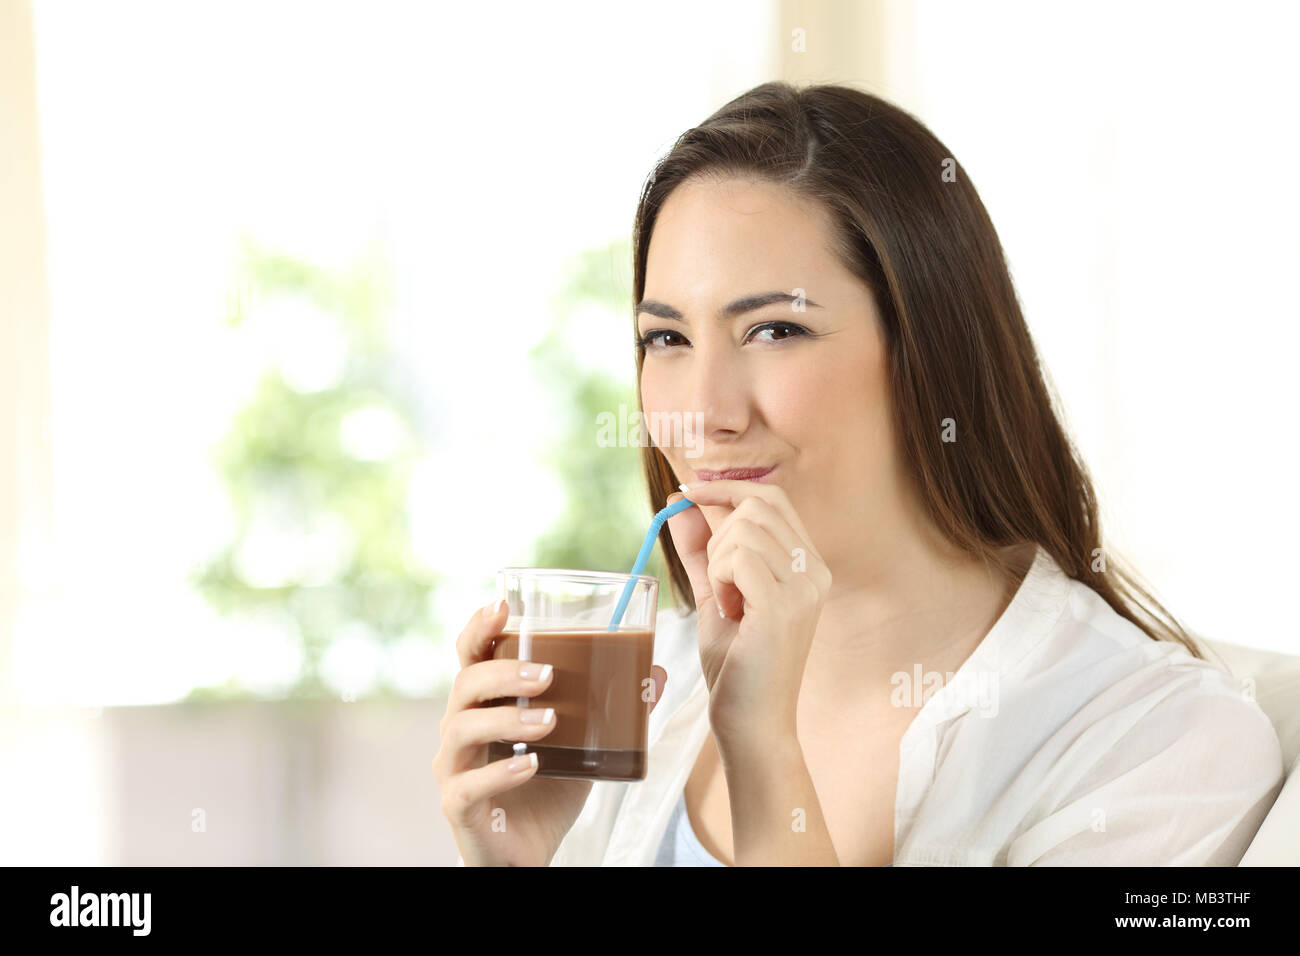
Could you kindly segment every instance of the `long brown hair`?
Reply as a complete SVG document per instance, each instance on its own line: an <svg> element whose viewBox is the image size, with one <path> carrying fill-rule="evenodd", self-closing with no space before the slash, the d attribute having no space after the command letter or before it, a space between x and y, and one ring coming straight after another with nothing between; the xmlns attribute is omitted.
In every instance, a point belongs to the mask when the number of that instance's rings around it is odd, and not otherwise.
<svg viewBox="0 0 1300 956"><path fill-rule="evenodd" d="M693 176L736 176L779 183L826 207L834 221L836 253L874 294L884 320L895 432L924 507L939 530L960 549L1013 578L1009 554L1033 541L1051 555L1066 575L1092 587L1114 610L1156 640L1175 640L1203 660L1196 642L1108 547L1104 552L1095 491L1086 467L1057 418L993 223L969 178L938 138L911 114L871 94L844 85L795 86L768 81L733 100L679 137L645 182L634 225L634 304L644 296L647 255L657 215L674 188ZM649 443L641 451L653 513L678 484L665 456ZM693 608L693 591L665 524L659 536L678 604ZM940 440L945 419L961 424L960 443ZM643 351L636 358L639 408Z"/></svg>

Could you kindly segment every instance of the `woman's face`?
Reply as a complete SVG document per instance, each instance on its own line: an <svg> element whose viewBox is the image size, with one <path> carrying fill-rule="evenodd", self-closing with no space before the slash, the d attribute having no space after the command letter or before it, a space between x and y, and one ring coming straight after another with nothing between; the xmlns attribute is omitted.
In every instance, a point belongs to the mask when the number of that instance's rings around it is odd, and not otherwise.
<svg viewBox="0 0 1300 956"><path fill-rule="evenodd" d="M871 550L879 520L898 507L899 481L890 412L883 327L870 289L843 266L831 248L831 220L824 209L781 186L749 180L687 181L671 192L655 224L647 259L645 293L637 317L638 336L653 335L645 348L640 394L653 437L681 482L700 480L697 471L776 466L766 481L782 486L833 573L853 564L860 549ZM788 299L727 315L729 304L770 293L805 297L805 309L799 312ZM670 431L653 425L670 421L673 412L702 431L673 446ZM704 509L712 527L726 510Z"/></svg>

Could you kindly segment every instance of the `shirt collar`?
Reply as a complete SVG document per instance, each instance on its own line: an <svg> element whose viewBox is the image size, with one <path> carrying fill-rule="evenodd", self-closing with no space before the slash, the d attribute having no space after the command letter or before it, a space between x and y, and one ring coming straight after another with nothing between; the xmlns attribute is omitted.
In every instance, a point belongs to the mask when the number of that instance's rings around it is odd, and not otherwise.
<svg viewBox="0 0 1300 956"><path fill-rule="evenodd" d="M909 735L915 727L938 724L966 713L986 699L990 685L995 693L1000 682L1014 672L1018 666L1052 631L1067 608L1071 580L1066 576L1048 552L1039 544L1033 561L1008 605L985 637L958 669L924 704L907 731Z"/></svg>

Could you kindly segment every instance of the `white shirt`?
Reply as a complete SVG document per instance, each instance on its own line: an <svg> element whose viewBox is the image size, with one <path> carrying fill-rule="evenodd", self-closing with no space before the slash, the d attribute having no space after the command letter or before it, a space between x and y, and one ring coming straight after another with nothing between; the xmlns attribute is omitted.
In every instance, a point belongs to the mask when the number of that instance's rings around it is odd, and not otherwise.
<svg viewBox="0 0 1300 956"><path fill-rule="evenodd" d="M970 657L939 687L901 674L894 692L913 691L924 703L902 738L894 819L895 865L1237 865L1284 783L1281 746L1270 720L1229 674L1171 641L1155 641L1110 608L1092 588L1067 577L1041 547L1012 601ZM699 661L695 615L663 610L657 618L654 658L669 674L663 697L650 716L647 778L636 782L596 781L581 813L551 861L551 866L652 866L708 730L707 691Z"/></svg>

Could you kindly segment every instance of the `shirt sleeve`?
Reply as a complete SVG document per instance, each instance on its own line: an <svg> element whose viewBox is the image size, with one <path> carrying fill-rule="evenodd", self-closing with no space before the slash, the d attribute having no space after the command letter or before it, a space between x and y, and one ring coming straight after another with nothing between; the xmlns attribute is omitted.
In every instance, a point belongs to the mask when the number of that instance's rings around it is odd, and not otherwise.
<svg viewBox="0 0 1300 956"><path fill-rule="evenodd" d="M1235 866L1241 859L1281 789L1285 777L1280 743L1270 721L1255 703L1232 691L1198 689L1195 684L1163 699L1114 742L1043 819L1021 834L1008 848L1007 865L1060 866Z"/></svg>

